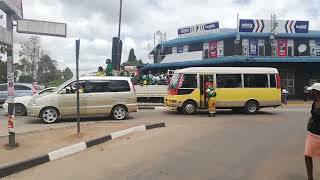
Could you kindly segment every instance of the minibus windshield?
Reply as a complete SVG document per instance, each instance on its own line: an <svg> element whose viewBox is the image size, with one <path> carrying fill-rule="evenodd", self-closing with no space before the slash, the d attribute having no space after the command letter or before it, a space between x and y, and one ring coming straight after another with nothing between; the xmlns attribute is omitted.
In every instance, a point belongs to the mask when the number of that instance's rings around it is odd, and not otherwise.
<svg viewBox="0 0 320 180"><path fill-rule="evenodd" d="M172 77L172 78L170 82L169 88L172 89L173 89L177 88L179 81L180 75L182 74L179 74L175 73Z"/></svg>

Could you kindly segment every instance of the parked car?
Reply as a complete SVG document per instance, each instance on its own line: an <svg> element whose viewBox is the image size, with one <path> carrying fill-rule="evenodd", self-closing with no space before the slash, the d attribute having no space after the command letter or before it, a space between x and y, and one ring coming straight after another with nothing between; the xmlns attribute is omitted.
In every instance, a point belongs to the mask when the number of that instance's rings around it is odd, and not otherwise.
<svg viewBox="0 0 320 180"><path fill-rule="evenodd" d="M130 112L137 112L137 98L134 87L130 79L126 77L102 77L97 76L93 77L81 77L79 82L80 88L80 116L91 116L102 115L107 116L111 115L116 120L122 120L127 118ZM40 117L45 123L51 123L55 122L59 119L67 117L75 117L77 114L76 81L74 79L66 82L55 89L52 93L35 96L30 101L28 108L28 116Z"/></svg>
<svg viewBox="0 0 320 180"><path fill-rule="evenodd" d="M15 83L14 85L15 93L15 97L27 96L31 96L37 93L38 90L40 90L40 86L34 86L33 84L23 83ZM1 84L0 85L0 105L2 105L7 99L8 94L7 89L7 84L5 83Z"/></svg>
<svg viewBox="0 0 320 180"><path fill-rule="evenodd" d="M14 99L15 107L15 115L18 116L23 116L27 115L27 107L29 103L33 96L21 96L23 97L18 97ZM45 93L49 93L53 91L56 87L51 87L43 90L34 95L35 96L41 95ZM8 112L8 104L7 100L6 100L3 105L3 107L5 110L5 112Z"/></svg>

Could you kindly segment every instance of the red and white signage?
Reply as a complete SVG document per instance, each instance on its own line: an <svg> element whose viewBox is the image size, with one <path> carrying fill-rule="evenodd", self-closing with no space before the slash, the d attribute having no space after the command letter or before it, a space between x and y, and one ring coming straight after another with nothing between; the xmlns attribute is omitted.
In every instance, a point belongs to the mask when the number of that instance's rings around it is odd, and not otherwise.
<svg viewBox="0 0 320 180"><path fill-rule="evenodd" d="M288 47L288 40L278 40L277 47L277 52L278 56L288 56L288 49L287 51Z"/></svg>
<svg viewBox="0 0 320 180"><path fill-rule="evenodd" d="M209 42L209 58L217 58L218 57L217 48L218 42L216 41L213 41Z"/></svg>

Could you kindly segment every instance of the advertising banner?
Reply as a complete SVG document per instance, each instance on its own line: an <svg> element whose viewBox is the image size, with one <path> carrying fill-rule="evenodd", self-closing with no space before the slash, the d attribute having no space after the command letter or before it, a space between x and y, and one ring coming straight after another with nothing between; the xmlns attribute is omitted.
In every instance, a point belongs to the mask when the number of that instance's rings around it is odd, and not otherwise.
<svg viewBox="0 0 320 180"><path fill-rule="evenodd" d="M210 42L209 43L209 58L217 58L218 57L217 48L217 41L212 41Z"/></svg>
<svg viewBox="0 0 320 180"><path fill-rule="evenodd" d="M214 22L207 23L194 25L180 28L178 30L178 36L180 37L184 37L198 35L208 34L214 32L216 32L217 29L219 29L219 23L218 21L214 21Z"/></svg>
<svg viewBox="0 0 320 180"><path fill-rule="evenodd" d="M218 41L217 44L217 49L218 57L223 57L224 55L224 41Z"/></svg>
<svg viewBox="0 0 320 180"><path fill-rule="evenodd" d="M287 48L288 46L288 40L278 40L277 45L277 50L278 56L287 56L288 54Z"/></svg>
<svg viewBox="0 0 320 180"><path fill-rule="evenodd" d="M271 20L250 19L249 19L240 19L239 22L239 32L255 32L259 33L263 32L266 33L270 33L271 31ZM309 27L309 21L305 21L285 20L277 20L277 25L276 29L275 29L277 33L308 33Z"/></svg>
<svg viewBox="0 0 320 180"><path fill-rule="evenodd" d="M250 39L250 40L249 55L252 56L257 56L258 54L258 40L256 39Z"/></svg>

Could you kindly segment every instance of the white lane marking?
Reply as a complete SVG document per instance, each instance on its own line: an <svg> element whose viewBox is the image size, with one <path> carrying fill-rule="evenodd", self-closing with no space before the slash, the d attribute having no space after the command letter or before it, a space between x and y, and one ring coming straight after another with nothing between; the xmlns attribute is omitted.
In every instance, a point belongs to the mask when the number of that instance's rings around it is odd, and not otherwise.
<svg viewBox="0 0 320 180"><path fill-rule="evenodd" d="M86 147L86 143L84 142L80 142L82 143L75 144L58 150L48 153L50 161L51 161L70 155L84 150L88 147Z"/></svg>

